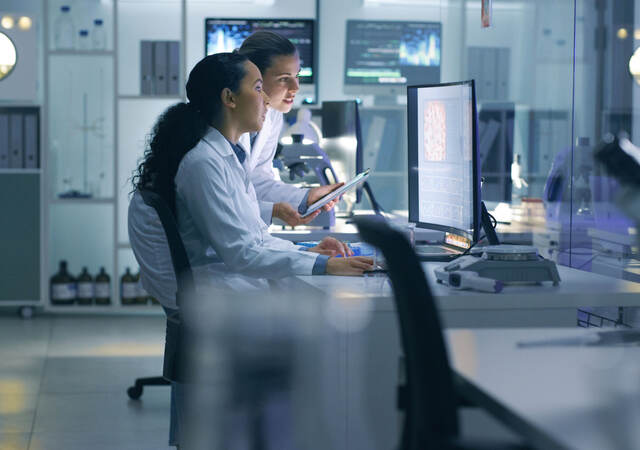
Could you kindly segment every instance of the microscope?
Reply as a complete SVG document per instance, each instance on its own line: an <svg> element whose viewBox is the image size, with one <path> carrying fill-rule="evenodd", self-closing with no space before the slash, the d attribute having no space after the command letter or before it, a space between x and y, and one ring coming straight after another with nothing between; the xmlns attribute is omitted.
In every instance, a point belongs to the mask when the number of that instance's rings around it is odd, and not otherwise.
<svg viewBox="0 0 640 450"><path fill-rule="evenodd" d="M292 182L297 178L304 179L309 172L314 175L321 185L326 185L338 182L336 174L326 153L321 149L319 145L312 141L305 142L302 134L292 134L292 144L283 145L280 155L283 164L289 171L289 178ZM322 211L309 225L314 226L320 226L324 228L328 228L335 225L335 211Z"/></svg>
<svg viewBox="0 0 640 450"><path fill-rule="evenodd" d="M640 226L640 148L630 141L627 134L623 132L616 137L608 133L594 152L594 159L605 169L607 173L619 183L619 188L615 200L618 207L636 223L636 238L640 246L640 236L637 231Z"/></svg>

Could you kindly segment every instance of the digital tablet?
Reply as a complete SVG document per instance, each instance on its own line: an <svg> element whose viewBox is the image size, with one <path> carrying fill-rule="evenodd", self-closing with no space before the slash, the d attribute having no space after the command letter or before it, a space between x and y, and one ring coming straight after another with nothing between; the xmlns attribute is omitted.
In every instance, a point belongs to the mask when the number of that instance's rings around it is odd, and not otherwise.
<svg viewBox="0 0 640 450"><path fill-rule="evenodd" d="M307 210L301 217L306 217L322 207L329 202L337 197L341 195L348 190L354 188L359 184L363 182L369 177L370 173L370 169L366 169L341 187L331 192L314 203L309 206Z"/></svg>

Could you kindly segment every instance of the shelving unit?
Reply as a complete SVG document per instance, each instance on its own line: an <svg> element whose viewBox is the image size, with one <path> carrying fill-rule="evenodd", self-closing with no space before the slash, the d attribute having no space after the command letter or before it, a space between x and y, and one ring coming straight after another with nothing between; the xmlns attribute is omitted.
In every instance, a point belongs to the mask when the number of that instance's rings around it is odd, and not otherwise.
<svg viewBox="0 0 640 450"><path fill-rule="evenodd" d="M156 305L121 305L120 278L127 265L135 272L137 267L128 240L126 229L126 196L130 188L126 182L133 161L143 153L145 135L152 125L140 120L140 108L153 120L159 114L157 101L163 108L184 98L176 95L150 96L128 91L122 92L119 85L122 68L128 75L140 72L138 67L131 67L130 61L121 68L120 61L124 55L132 56L140 39L157 39L158 30L153 30L153 36L145 36L146 27L137 27L135 36L129 36L130 27L119 29L119 22L123 17L137 20L139 5L117 0L102 1L96 6L106 15L105 31L108 35L106 50L59 50L52 47L52 29L56 8L63 4L64 0L44 0L44 87L42 155L44 235L43 268L41 278L43 303L46 310L59 313L136 314L156 314L162 310ZM103 265L111 278L111 305L51 305L48 280L54 274L61 259L68 259L70 273L76 276L82 266L88 266L93 277ZM181 42L181 77L184 78L185 52L185 20L186 0L172 4L181 16L172 14L176 18ZM60 193L73 190L93 193L92 197L59 197ZM68 98L63 98L65 83L73 85ZM79 9L90 10L91 6L79 5ZM99 16L80 19L85 23ZM135 138L135 149L131 149L130 140ZM85 172L81 183L77 174ZM68 117L67 123L61 123L62 117ZM127 43L120 45L121 35ZM91 83L82 84L87 78Z"/></svg>

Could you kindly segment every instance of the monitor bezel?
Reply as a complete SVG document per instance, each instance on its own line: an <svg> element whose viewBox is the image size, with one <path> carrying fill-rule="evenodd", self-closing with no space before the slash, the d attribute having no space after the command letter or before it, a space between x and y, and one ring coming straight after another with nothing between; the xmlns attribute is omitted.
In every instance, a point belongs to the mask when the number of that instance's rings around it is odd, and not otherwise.
<svg viewBox="0 0 640 450"><path fill-rule="evenodd" d="M348 55L347 48L349 41L349 23L354 22L379 23L396 23L407 24L416 23L428 25L437 25L440 29L440 63L438 66L441 77L442 72L443 60L442 44L443 38L443 26L442 22L413 21L409 20L377 20L355 19L348 19L345 23L346 27L345 34L344 68L343 73L343 86L346 94L361 94L366 95L369 88L373 95L383 94L396 95L402 95L408 83L376 83L350 82L347 76L347 66Z"/></svg>
<svg viewBox="0 0 640 450"><path fill-rule="evenodd" d="M409 222L415 223L417 227L447 232L471 239L473 244L479 241L481 197L481 185L480 163L477 134L477 122L478 118L475 85L474 79L462 81L433 84L415 85L407 86L407 108L408 152L408 212ZM416 170L418 163L417 123L411 123L416 121L410 120L413 108L414 117L417 117L417 90L421 88L427 88L451 86L459 86L461 85L470 85L472 96L472 153L473 203L472 232L454 227L420 221L418 207L418 175ZM410 90L414 90L413 100L409 94Z"/></svg>
<svg viewBox="0 0 640 450"><path fill-rule="evenodd" d="M316 40L317 42L316 29L316 19L310 18L287 18L255 17L206 17L204 20L204 31L203 35L204 39L204 57L208 56L207 51L207 39L208 21L212 20L221 21L246 21L250 22L265 21L296 21L307 22L311 24L312 46L312 58L313 58L311 66L312 70L312 74L309 81L304 80L300 80L300 84L307 86L316 84L317 80L317 58L318 60Z"/></svg>

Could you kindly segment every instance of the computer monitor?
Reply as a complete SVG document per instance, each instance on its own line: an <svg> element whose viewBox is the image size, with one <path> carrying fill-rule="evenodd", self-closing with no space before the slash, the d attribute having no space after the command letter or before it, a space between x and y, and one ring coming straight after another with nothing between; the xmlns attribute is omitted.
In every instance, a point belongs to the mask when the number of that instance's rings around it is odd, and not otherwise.
<svg viewBox="0 0 640 450"><path fill-rule="evenodd" d="M419 86L407 87L408 133L409 220L419 227L445 231L446 243L464 247L478 240L480 217L480 173L477 140L477 125L474 81Z"/></svg>
<svg viewBox="0 0 640 450"><path fill-rule="evenodd" d="M346 94L361 95L402 95L405 91L405 86L424 83L433 84L440 82L442 26L436 22L404 21L377 21L347 20L346 54L344 78L344 89Z"/></svg>
<svg viewBox="0 0 640 450"><path fill-rule="evenodd" d="M324 141L323 146L330 158L335 169L343 181L347 181L363 171L363 145L358 105L357 101L324 101L322 105L322 133ZM361 202L362 192L362 185L356 189L356 203Z"/></svg>
<svg viewBox="0 0 640 450"><path fill-rule="evenodd" d="M314 19L272 19L216 18L205 18L205 55L223 52L230 52L239 47L248 36L257 31L270 31L275 32L289 39L297 48L301 63L299 76L300 88L297 98L315 98L315 92L314 86L315 81L314 38Z"/></svg>

